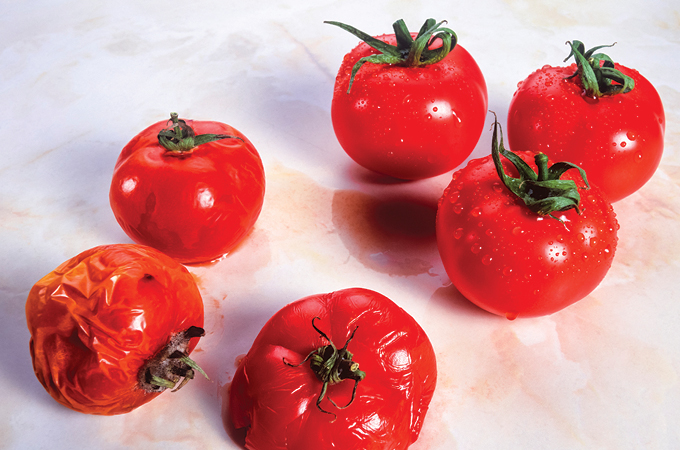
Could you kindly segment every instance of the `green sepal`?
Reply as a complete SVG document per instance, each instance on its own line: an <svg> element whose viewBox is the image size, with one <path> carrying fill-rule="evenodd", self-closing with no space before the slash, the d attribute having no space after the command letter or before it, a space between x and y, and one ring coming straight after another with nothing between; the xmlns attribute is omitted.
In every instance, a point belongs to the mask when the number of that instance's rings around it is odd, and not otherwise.
<svg viewBox="0 0 680 450"><path fill-rule="evenodd" d="M548 168L548 158L544 153L539 153L534 156L538 172L534 171L522 158L505 148L503 142L502 129L495 116L492 140L492 156L497 173L507 188L522 200L530 210L542 216L547 216L563 222L552 213L573 209L580 214L579 206L580 200L579 188L573 180L560 179L565 172L572 169L578 170L585 184L585 189L590 189L585 171L577 165L567 162L558 162ZM511 177L505 173L501 160L501 155L508 159L519 172L519 178Z"/></svg>
<svg viewBox="0 0 680 450"><path fill-rule="evenodd" d="M160 144L169 151L178 154L189 152L200 145L224 139L238 139L242 140L241 137L221 134L208 134L196 135L193 129L187 124L185 120L178 118L178 114L173 112L168 123L172 123L169 127L160 131L157 137Z"/></svg>
<svg viewBox="0 0 680 450"><path fill-rule="evenodd" d="M447 56L455 47L457 43L457 37L454 31L445 27L441 27L446 21L437 22L430 17L421 27L414 41L404 21L400 19L393 24L393 28L396 39L397 45L388 44L349 25L340 22L330 21L323 22L342 28L357 37L380 53L361 58L353 66L347 93L350 92L356 74L366 61L373 64L392 64L410 67L418 67L437 63ZM438 39L442 41L441 47L432 50L428 48Z"/></svg>
<svg viewBox="0 0 680 450"><path fill-rule="evenodd" d="M594 53L599 49L607 47L611 47L615 44L597 46L585 51L585 46L581 41L575 40L572 42L567 42L571 49L569 56L563 61L566 61L573 56L576 61L578 68L576 72L567 78L568 79L579 75L585 90L587 96L598 98L604 96L627 93L634 89L635 84L633 79L616 69L613 60L607 55L603 53Z"/></svg>

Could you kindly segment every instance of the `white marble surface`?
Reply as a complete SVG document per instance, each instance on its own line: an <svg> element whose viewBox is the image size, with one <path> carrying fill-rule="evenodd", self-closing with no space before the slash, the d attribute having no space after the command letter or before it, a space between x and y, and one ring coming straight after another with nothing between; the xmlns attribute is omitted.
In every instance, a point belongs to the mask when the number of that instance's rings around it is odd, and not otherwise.
<svg viewBox="0 0 680 450"><path fill-rule="evenodd" d="M0 355L0 448L23 449L53 448L236 449L221 423L222 392L234 373L236 357L246 353L262 324L283 305L306 295L355 286L377 289L407 309L427 331L438 354L439 384L416 449L680 449L680 290L677 285L680 262L680 132L680 3L665 1L572 1L503 0L457 1L350 1L312 0L246 2L205 0L183 3L155 1L1 1L0 23L0 128L3 138L0 163ZM666 150L658 172L642 190L614 205L622 228L615 262L601 286L586 299L550 317L510 321L486 313L468 303L451 287L437 255L434 233L435 203L452 174L414 183L394 183L368 173L351 162L336 142L329 117L334 76L344 53L357 43L355 37L321 22L338 19L373 34L389 32L393 21L401 17L416 30L426 18L446 19L485 73L491 105L503 122L516 83L544 64L559 65L568 52L564 41L578 38L590 46L618 41L610 56L637 69L657 87L667 110ZM72 412L53 401L32 374L24 312L26 294L37 280L65 260L92 246L129 241L116 223L108 203L109 182L118 152L136 133L174 111L189 118L223 121L243 131L261 152L267 175L265 207L253 233L231 256L212 266L193 268L205 299L207 334L194 355L213 380L198 379L176 394L167 393L128 415L100 418ZM489 154L490 133L485 132L473 155Z"/></svg>

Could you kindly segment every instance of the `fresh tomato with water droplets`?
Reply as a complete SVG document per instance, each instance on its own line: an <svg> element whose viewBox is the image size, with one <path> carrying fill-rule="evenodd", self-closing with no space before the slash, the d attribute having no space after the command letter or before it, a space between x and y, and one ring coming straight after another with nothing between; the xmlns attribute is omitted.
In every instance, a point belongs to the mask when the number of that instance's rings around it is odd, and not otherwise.
<svg viewBox="0 0 680 450"><path fill-rule="evenodd" d="M401 179L415 180L435 176L454 169L468 157L478 142L484 125L488 100L486 84L482 73L472 56L460 45L454 32L429 18L418 34L410 33L401 19L393 25L395 33L373 37L342 23L329 22L350 32L364 41L346 55L337 74L331 108L332 124L340 145L355 162L372 171Z"/></svg>
<svg viewBox="0 0 680 450"><path fill-rule="evenodd" d="M235 248L253 228L262 208L265 188L265 177L262 162L254 146L241 132L226 124L210 121L187 121L180 119L173 113L170 121L159 122L142 131L125 146L118 159L114 171L110 191L110 203L116 219L128 236L137 243L153 247L186 264L209 262L220 258Z"/></svg>
<svg viewBox="0 0 680 450"><path fill-rule="evenodd" d="M519 84L509 107L507 132L510 148L516 151L525 150L545 152L553 160L567 160L581 166L587 173L590 182L600 188L611 202L621 200L641 188L654 174L661 160L664 144L665 118L662 102L653 85L637 71L611 61L606 55L594 52L601 47L585 51L582 43L574 41L572 51L578 62L568 67L546 66L532 74Z"/></svg>
<svg viewBox="0 0 680 450"><path fill-rule="evenodd" d="M405 450L416 440L435 389L437 375L435 353L425 332L411 316L385 296L367 289L351 288L327 294L309 296L286 306L274 315L261 330L247 355L241 360L230 387L228 416L235 429L246 429L245 445L248 450L332 450Z"/></svg>
<svg viewBox="0 0 680 450"><path fill-rule="evenodd" d="M487 311L510 318L549 315L585 297L599 285L611 266L616 249L618 225L613 208L596 186L587 187L578 166L560 162L548 168L547 155L528 152L510 153L497 141L497 121L494 128L494 147L492 155L470 161L466 167L454 173L452 181L440 200L437 214L436 231L439 250L445 269L453 284L466 298Z"/></svg>
<svg viewBox="0 0 680 450"><path fill-rule="evenodd" d="M179 263L153 248L132 244L117 244L92 248L67 261L37 282L31 290L26 303L27 324L31 335L30 348L35 374L48 393L58 402L76 411L89 414L110 415L126 413L150 401L166 389L180 387L200 369L188 356L195 347L203 333L204 310L201 295L191 274Z"/></svg>

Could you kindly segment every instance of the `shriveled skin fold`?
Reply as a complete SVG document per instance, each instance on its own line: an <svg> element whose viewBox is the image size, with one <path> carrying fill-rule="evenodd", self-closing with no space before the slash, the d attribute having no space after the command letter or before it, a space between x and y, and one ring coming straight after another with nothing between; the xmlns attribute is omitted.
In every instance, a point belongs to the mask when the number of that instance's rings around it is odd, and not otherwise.
<svg viewBox="0 0 680 450"><path fill-rule="evenodd" d="M273 316L260 332L247 356L241 361L230 388L229 418L236 428L247 428L246 447L251 450L324 450L328 449L359 450L391 450L406 449L417 439L435 389L437 375L435 353L425 332L411 316L385 296L367 289L353 288L326 294L310 296L289 304ZM323 385L306 363L294 368L283 362L299 363L312 351L329 344L312 326L313 317L316 324L340 349L357 328L347 348L366 375L358 385L354 401L344 410L333 406L328 397L341 407L349 403L354 382L349 379L330 386L320 406L331 414L320 411L316 403Z"/></svg>
<svg viewBox="0 0 680 450"><path fill-rule="evenodd" d="M31 334L30 349L36 376L53 398L65 406L84 413L107 415L126 413L153 399L160 393L148 393L138 387L138 375L144 363L162 349L172 336L193 326L202 327L204 320L203 302L192 275L179 263L152 248L130 244L94 247L67 261L36 283L29 294L26 305L27 323ZM199 339L195 338L189 342L187 353L192 351Z"/></svg>

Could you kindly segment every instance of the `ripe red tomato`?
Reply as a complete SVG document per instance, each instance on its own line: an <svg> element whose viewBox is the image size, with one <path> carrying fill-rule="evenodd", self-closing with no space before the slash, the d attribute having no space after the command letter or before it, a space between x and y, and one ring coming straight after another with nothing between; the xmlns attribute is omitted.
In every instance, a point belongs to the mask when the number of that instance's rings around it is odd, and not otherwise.
<svg viewBox="0 0 680 450"><path fill-rule="evenodd" d="M173 113L170 125L164 121L152 125L133 138L122 151L115 166L110 192L110 201L115 217L127 235L137 243L151 246L186 264L206 262L220 258L233 249L254 226L263 205L265 182L263 165L255 148L243 134L226 124L207 121L182 121Z"/></svg>
<svg viewBox="0 0 680 450"><path fill-rule="evenodd" d="M327 449L363 450L406 449L417 439L436 384L436 363L434 351L426 334L411 316L385 296L367 289L353 288L327 294L310 296L289 304L274 315L262 329L249 352L240 363L230 388L229 417L236 429L247 428L246 447L251 450L286 449L290 450Z"/></svg>
<svg viewBox="0 0 680 450"><path fill-rule="evenodd" d="M30 292L26 304L27 323L31 334L30 349L36 377L56 401L74 410L84 413L106 415L126 413L150 401L167 388L181 386L199 370L188 357L203 334L203 302L191 274L180 264L153 248L130 244L119 244L92 248L67 261L37 282Z"/></svg>
<svg viewBox="0 0 680 450"><path fill-rule="evenodd" d="M662 156L664 142L665 118L662 102L653 85L637 71L611 62L603 54L594 54L590 51L583 60L577 57L579 64L566 67L545 66L532 74L519 84L511 102L508 115L508 140L511 149L545 152L554 160L567 160L579 165L586 171L590 182L602 190L612 203L634 193L651 178L658 166ZM602 88L578 76L569 78L577 71L594 75L601 65L616 79ZM583 52L583 45L575 40L576 51ZM629 84L625 89L621 89L626 79ZM613 72L618 71L629 80ZM627 92L630 87L631 79L634 86ZM601 78L605 84L607 77Z"/></svg>
<svg viewBox="0 0 680 450"><path fill-rule="evenodd" d="M493 155L470 161L466 167L454 173L452 181L440 199L436 225L438 246L445 269L453 284L466 298L487 311L513 319L519 316L537 316L551 314L585 297L599 284L609 270L616 250L618 225L612 206L594 185L588 190L577 188L576 180L584 184L578 177L577 167L558 162L548 170L546 156L519 151L516 156L504 149L502 142L498 145L495 132L499 125L495 122ZM508 176L517 177L519 172L514 165L515 160L526 175L512 180L499 176L498 164ZM507 185L521 191L521 197L512 192ZM539 167L543 177L533 172ZM513 158L512 165L507 158ZM500 155L506 156L501 162Z"/></svg>
<svg viewBox="0 0 680 450"><path fill-rule="evenodd" d="M372 37L344 24L329 22L351 32L365 41L346 54L336 77L331 109L333 127L340 145L353 160L367 169L397 178L413 180L435 176L454 169L468 157L477 143L483 129L487 107L487 88L482 72L470 54L456 42L456 35L451 30L439 27L433 19L429 19L418 35L409 33L402 20L394 24L395 34Z"/></svg>

